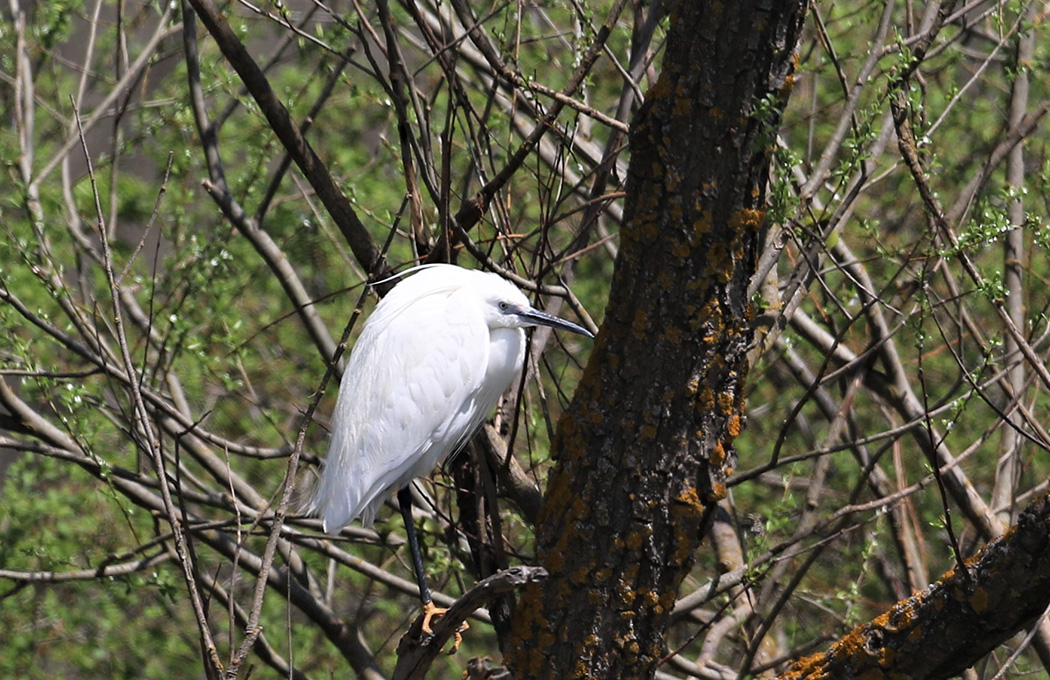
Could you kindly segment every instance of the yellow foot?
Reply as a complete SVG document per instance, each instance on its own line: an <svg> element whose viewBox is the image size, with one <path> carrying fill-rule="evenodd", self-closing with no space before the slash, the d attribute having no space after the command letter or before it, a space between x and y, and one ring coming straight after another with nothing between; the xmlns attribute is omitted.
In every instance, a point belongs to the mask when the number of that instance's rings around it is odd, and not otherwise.
<svg viewBox="0 0 1050 680"><path fill-rule="evenodd" d="M423 618L421 629L424 635L433 635L433 631L431 626L431 622L436 619L440 619L447 611L447 609L438 607L430 601L422 606ZM455 653L461 644L463 639L462 634L469 629L469 625L465 620L454 634L453 644L448 653L450 655Z"/></svg>
<svg viewBox="0 0 1050 680"><path fill-rule="evenodd" d="M446 613L447 609L438 607L432 602L428 602L422 605L423 618L422 627L422 632L427 635L433 635L433 631L431 627L431 621L434 619L439 619Z"/></svg>

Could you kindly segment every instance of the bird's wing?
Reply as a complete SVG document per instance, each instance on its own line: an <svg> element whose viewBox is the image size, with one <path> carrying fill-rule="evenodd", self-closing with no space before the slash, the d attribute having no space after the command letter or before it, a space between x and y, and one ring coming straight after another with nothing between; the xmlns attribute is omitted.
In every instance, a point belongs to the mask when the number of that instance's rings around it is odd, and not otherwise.
<svg viewBox="0 0 1050 680"><path fill-rule="evenodd" d="M359 516L367 526L390 491L408 484L412 478L428 473L445 458L485 416L473 402L481 387L488 359L489 332L478 307L477 298L463 290L450 294L430 295L376 310L357 341L343 377L333 421L332 442L313 506L323 517L326 530L336 530Z"/></svg>

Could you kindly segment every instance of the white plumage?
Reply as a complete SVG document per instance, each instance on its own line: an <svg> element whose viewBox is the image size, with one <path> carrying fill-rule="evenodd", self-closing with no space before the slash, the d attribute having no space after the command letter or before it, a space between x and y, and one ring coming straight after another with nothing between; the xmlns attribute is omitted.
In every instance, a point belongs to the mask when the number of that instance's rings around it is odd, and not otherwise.
<svg viewBox="0 0 1050 680"><path fill-rule="evenodd" d="M497 275L448 265L424 266L397 285L378 305L367 321L353 349L344 373L332 422L331 440L325 465L309 507L322 518L325 532L335 532L358 517L368 527L389 493L405 488L414 478L427 474L464 444L484 420L520 370L525 353L525 326L546 325L592 336L587 330L532 308L520 290Z"/></svg>

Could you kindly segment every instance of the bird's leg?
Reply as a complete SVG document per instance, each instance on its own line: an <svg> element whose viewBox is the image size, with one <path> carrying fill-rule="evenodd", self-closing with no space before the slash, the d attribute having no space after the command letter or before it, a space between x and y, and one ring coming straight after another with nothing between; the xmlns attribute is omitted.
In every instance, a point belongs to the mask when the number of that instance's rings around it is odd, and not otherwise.
<svg viewBox="0 0 1050 680"><path fill-rule="evenodd" d="M447 610L436 606L433 602L426 582L423 564L412 514L412 500L410 487L406 487L398 491L397 496L407 535L418 585L423 614L422 632L427 635L432 635L431 621L436 618L440 618ZM449 653L455 653L462 641L462 633L469 625L465 622L456 632L452 648Z"/></svg>
<svg viewBox="0 0 1050 680"><path fill-rule="evenodd" d="M399 502L400 510L406 530L419 590L419 596L425 610L429 607L434 608L429 589L426 582L423 564L412 514L412 502L411 491L408 486L398 491L397 497ZM425 624L424 631L430 633L429 626Z"/></svg>

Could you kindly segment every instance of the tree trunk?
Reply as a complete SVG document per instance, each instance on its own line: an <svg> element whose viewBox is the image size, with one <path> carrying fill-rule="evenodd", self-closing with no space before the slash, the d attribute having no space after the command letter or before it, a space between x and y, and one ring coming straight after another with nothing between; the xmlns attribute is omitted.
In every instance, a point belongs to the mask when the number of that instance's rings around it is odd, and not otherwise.
<svg viewBox="0 0 1050 680"><path fill-rule="evenodd" d="M734 465L732 443L743 425L746 355L752 328L747 292L763 223L768 154L787 94L806 3L798 2L679 2L672 8L663 70L632 126L625 218L606 319L576 396L560 421L554 446L557 462L550 476L537 530L538 559L551 575L546 583L527 588L517 608L506 662L516 679L586 677L651 678L665 652L665 631L680 583L692 565L706 511L725 495L724 481Z"/></svg>

